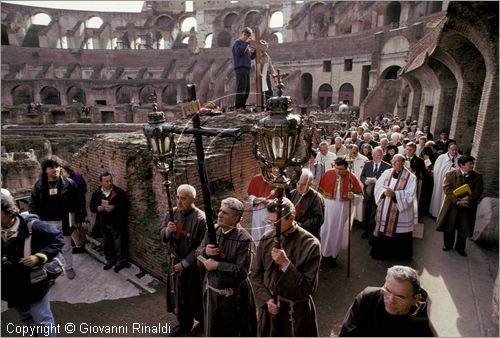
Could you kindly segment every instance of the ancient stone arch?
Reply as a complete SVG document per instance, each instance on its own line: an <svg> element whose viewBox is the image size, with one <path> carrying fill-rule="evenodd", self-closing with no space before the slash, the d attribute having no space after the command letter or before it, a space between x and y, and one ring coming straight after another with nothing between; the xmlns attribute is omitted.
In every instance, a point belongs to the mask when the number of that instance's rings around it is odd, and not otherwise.
<svg viewBox="0 0 500 338"><path fill-rule="evenodd" d="M222 31L218 34L217 41L217 47L229 47L231 44L232 35L227 31Z"/></svg>
<svg viewBox="0 0 500 338"><path fill-rule="evenodd" d="M401 6L400 2L396 1L393 1L388 4L385 11L385 17L384 24L387 25L391 25L393 29L399 27L400 18L401 14Z"/></svg>
<svg viewBox="0 0 500 338"><path fill-rule="evenodd" d="M153 103L152 96L154 90L153 86L149 85L142 87L139 91L139 102L142 104L149 103Z"/></svg>
<svg viewBox="0 0 500 338"><path fill-rule="evenodd" d="M321 109L325 110L326 109L332 104L332 98L333 90L331 85L326 83L324 83L319 87L318 94L318 103Z"/></svg>
<svg viewBox="0 0 500 338"><path fill-rule="evenodd" d="M380 78L381 79L392 79L394 80L398 78L398 72L401 68L400 66L392 65L382 71Z"/></svg>
<svg viewBox="0 0 500 338"><path fill-rule="evenodd" d="M256 10L252 10L246 14L245 21L245 26L248 27L254 28L259 26L262 20L261 14L257 11Z"/></svg>
<svg viewBox="0 0 500 338"><path fill-rule="evenodd" d="M77 103L77 102L81 103L85 105L86 103L86 98L85 91L81 88L77 86L70 86L67 92L67 100L68 104Z"/></svg>
<svg viewBox="0 0 500 338"><path fill-rule="evenodd" d="M131 88L130 88L126 86L121 86L117 89L116 94L116 103L119 104L128 104L132 101L132 97L133 97Z"/></svg>
<svg viewBox="0 0 500 338"><path fill-rule="evenodd" d="M352 105L354 100L354 88L352 84L348 83L345 83L340 86L339 91L339 98L338 103L342 102L349 105Z"/></svg>
<svg viewBox="0 0 500 338"><path fill-rule="evenodd" d="M12 101L14 105L23 104L28 104L32 102L33 102L33 96L32 89L29 87L25 85L17 85L19 86L15 86L12 90Z"/></svg>
<svg viewBox="0 0 500 338"><path fill-rule="evenodd" d="M177 92L176 88L174 84L169 84L163 89L162 94L162 102L168 105L176 105L177 103Z"/></svg>
<svg viewBox="0 0 500 338"><path fill-rule="evenodd" d="M224 29L231 30L233 29L233 26L237 20L237 19L239 15L235 13L229 13L224 17L223 24Z"/></svg>
<svg viewBox="0 0 500 338"><path fill-rule="evenodd" d="M47 86L42 88L40 92L41 102L43 104L50 104L59 105L61 104L60 99L60 95L59 91L55 88L50 86Z"/></svg>

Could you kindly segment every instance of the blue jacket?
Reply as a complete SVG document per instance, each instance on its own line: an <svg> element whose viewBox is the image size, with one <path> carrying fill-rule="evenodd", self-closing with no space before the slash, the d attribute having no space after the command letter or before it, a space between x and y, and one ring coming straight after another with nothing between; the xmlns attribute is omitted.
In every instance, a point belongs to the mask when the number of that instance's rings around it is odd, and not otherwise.
<svg viewBox="0 0 500 338"><path fill-rule="evenodd" d="M35 220L32 226L31 254L40 254L45 255L49 261L56 256L61 250L64 245L64 239L62 233L54 226L39 219L37 215L31 214L23 217L17 216L20 222L16 237L15 235L6 240L2 239L2 245L1 249L2 257L2 267L1 282L2 300L7 301L9 307L31 304L41 299L49 290L48 279L39 282L35 284L31 284L30 277L31 268L19 263L19 261L24 255L24 246L25 240L29 235L27 224L30 220Z"/></svg>
<svg viewBox="0 0 500 338"><path fill-rule="evenodd" d="M256 55L255 50L249 55L248 53L245 53L245 50L249 44L249 42L242 41L241 39L237 39L234 43L232 48L233 62L233 68L235 69L242 68L246 68L251 69L251 60L255 58Z"/></svg>

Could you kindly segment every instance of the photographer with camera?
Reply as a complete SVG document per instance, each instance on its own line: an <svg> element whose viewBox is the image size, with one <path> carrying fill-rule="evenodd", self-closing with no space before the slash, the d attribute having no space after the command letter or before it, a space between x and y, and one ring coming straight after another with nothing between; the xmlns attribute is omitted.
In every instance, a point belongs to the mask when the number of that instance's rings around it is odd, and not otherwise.
<svg viewBox="0 0 500 338"><path fill-rule="evenodd" d="M2 275L1 282L2 299L8 303L8 307L14 307L20 316L20 320L28 326L38 336L55 336L57 332L47 293L49 289L49 277L33 283L30 274L34 268L40 266L53 258L61 251L64 244L64 239L61 231L54 226L40 219L35 215L20 216L19 211L12 196L2 189L1 198ZM25 242L31 236L31 255L25 257ZM28 222L33 221L31 235L28 228Z"/></svg>

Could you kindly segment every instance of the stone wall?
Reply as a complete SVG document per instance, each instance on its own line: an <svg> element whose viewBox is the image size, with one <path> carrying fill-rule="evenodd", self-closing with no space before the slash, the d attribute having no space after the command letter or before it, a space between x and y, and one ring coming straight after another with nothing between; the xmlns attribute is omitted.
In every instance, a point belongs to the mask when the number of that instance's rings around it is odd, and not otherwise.
<svg viewBox="0 0 500 338"><path fill-rule="evenodd" d="M87 144L76 154L73 162L87 181L88 187L87 201L90 201L91 194L99 187L99 175L106 170L114 175L114 183L125 190L130 198L132 207L129 217L129 251L131 260L156 277L164 278L166 257L158 236L158 230L168 208L166 193L162 184L163 176L157 172L146 144L146 140L141 131L133 133L109 134L99 135ZM212 208L215 212L219 208L221 199L232 196L245 202L247 195L246 190L251 177L260 171L252 153L252 138L248 131L257 115L247 116L237 116L233 113L229 120L226 116L212 117L204 126L220 126L242 127L242 135L238 138L204 138L207 174L212 194ZM196 205L203 210L203 199L198 171L195 151L191 136L183 135L178 141L178 148L171 179L172 183L171 195L175 197L175 189L179 184L188 183L195 187L198 195ZM251 223L251 207L246 203L246 211L241 224L246 227Z"/></svg>

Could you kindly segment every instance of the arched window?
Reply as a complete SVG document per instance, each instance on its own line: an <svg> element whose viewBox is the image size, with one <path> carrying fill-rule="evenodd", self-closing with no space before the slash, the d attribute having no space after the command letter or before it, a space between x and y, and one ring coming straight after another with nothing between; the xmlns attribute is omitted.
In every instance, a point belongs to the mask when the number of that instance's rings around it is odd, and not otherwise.
<svg viewBox="0 0 500 338"><path fill-rule="evenodd" d="M207 35L205 39L205 48L210 48L212 47L213 35L212 33L211 33Z"/></svg>
<svg viewBox="0 0 500 338"><path fill-rule="evenodd" d="M283 42L283 36L281 32L276 32L272 34L272 38L271 40L272 42L281 43Z"/></svg>
<svg viewBox="0 0 500 338"><path fill-rule="evenodd" d="M319 101L320 108L324 110L328 108L332 103L332 88L330 84L324 84L320 85L318 93Z"/></svg>
<svg viewBox="0 0 500 338"><path fill-rule="evenodd" d="M259 26L262 20L261 21L261 16L259 12L255 11L252 11L248 13L245 19L245 26L248 27L255 27Z"/></svg>
<svg viewBox="0 0 500 338"><path fill-rule="evenodd" d="M12 90L12 100L14 105L24 104L28 104L32 102L33 102L33 98L32 89L28 87L23 85L15 86Z"/></svg>
<svg viewBox="0 0 500 338"><path fill-rule="evenodd" d="M153 103L152 96L154 89L152 86L148 85L140 89L139 94L139 102L142 104L149 103Z"/></svg>
<svg viewBox="0 0 500 338"><path fill-rule="evenodd" d="M7 31L7 27L3 24L1 26L1 45L9 45L9 39Z"/></svg>
<svg viewBox="0 0 500 338"><path fill-rule="evenodd" d="M77 103L85 104L86 102L86 98L85 93L82 88L74 86L70 87L67 93L67 100L68 104Z"/></svg>
<svg viewBox="0 0 500 338"><path fill-rule="evenodd" d="M129 104L131 101L132 97L130 88L124 86L117 88L116 97L116 103L119 104Z"/></svg>
<svg viewBox="0 0 500 338"><path fill-rule="evenodd" d="M42 104L48 104L59 105L60 103L60 94L59 92L56 88L48 86L43 88L42 89L40 93L41 101Z"/></svg>
<svg viewBox="0 0 500 338"><path fill-rule="evenodd" d="M283 14L281 11L277 11L272 14L270 19L269 26L271 28L278 28L283 27L284 22L283 18Z"/></svg>
<svg viewBox="0 0 500 338"><path fill-rule="evenodd" d="M401 10L401 6L399 2L392 2L387 6L386 13L385 25L391 25L393 29L394 28L398 28L399 26L400 16Z"/></svg>
<svg viewBox="0 0 500 338"><path fill-rule="evenodd" d="M49 25L51 21L51 17L48 14L44 13L39 13L31 17L31 23L34 25L40 25L45 26Z"/></svg>
<svg viewBox="0 0 500 338"><path fill-rule="evenodd" d="M177 95L176 86L174 85L168 85L163 89L162 94L162 101L168 105L176 105L177 103Z"/></svg>
<svg viewBox="0 0 500 338"><path fill-rule="evenodd" d="M223 31L219 33L217 40L217 46L220 47L229 47L231 43L231 35L230 33L226 31Z"/></svg>
<svg viewBox="0 0 500 338"><path fill-rule="evenodd" d="M193 17L188 17L184 19L183 19L181 23L181 31L184 32L189 32L193 26L196 32L197 30L197 22L195 18Z"/></svg>
<svg viewBox="0 0 500 338"><path fill-rule="evenodd" d="M383 79L389 79L396 80L398 77L398 71L402 68L394 65L387 68L382 72L381 77Z"/></svg>
<svg viewBox="0 0 500 338"><path fill-rule="evenodd" d="M342 102L348 105L352 105L353 104L354 94L354 87L349 83L344 83L344 84L340 86L339 93L339 104Z"/></svg>
<svg viewBox="0 0 500 338"><path fill-rule="evenodd" d="M224 19L224 28L230 30L237 19L238 15L234 13L229 13Z"/></svg>
<svg viewBox="0 0 500 338"><path fill-rule="evenodd" d="M98 29L102 26L103 22L103 20L99 17L95 16L90 18L86 21L86 28L91 28Z"/></svg>

